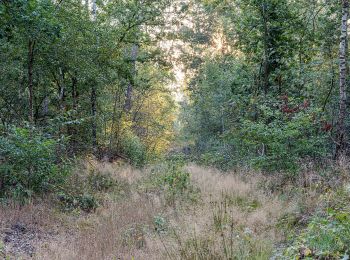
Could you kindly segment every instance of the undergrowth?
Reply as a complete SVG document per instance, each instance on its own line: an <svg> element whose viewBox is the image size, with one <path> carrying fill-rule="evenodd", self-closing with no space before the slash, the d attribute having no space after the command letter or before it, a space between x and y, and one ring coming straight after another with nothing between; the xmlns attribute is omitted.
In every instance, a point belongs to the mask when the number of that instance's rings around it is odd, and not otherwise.
<svg viewBox="0 0 350 260"><path fill-rule="evenodd" d="M350 190L346 187L341 187L334 191L330 191L320 197L323 204L319 210L312 215L306 227L298 234L291 238L290 244L286 249L284 254L287 258L320 259L349 259L350 249L350 208L348 204L350 197Z"/></svg>
<svg viewBox="0 0 350 260"><path fill-rule="evenodd" d="M268 175L245 168L236 168L235 172L222 172L216 169L199 167L177 158L173 160L169 159L141 170L129 167L89 160L77 164L64 183L56 186L56 190L49 196L69 223L69 216L74 216L75 222L69 225L78 227L76 236L67 242L65 236L61 241L50 244L49 249L41 248L37 259L45 259L49 256L55 259L107 259L115 257L141 259L216 259L220 260L239 259L348 259L350 240L350 189L348 183L348 169L346 165L331 168L332 173L317 174L313 167L305 168L306 172L292 178L287 175ZM57 248L67 248L63 253Z"/></svg>
<svg viewBox="0 0 350 260"><path fill-rule="evenodd" d="M199 190L191 183L190 174L185 168L183 162L179 161L166 161L163 163L157 164L151 168L150 173L145 179L143 179L139 187L141 191L146 193L151 192L161 193L164 195L166 203L170 205L174 205L178 202L184 201L191 202L196 202L198 199Z"/></svg>

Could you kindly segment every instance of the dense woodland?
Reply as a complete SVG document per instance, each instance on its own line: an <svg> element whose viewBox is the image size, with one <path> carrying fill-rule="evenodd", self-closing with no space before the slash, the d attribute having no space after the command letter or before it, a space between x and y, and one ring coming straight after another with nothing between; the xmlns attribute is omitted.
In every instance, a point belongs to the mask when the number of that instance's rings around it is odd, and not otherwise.
<svg viewBox="0 0 350 260"><path fill-rule="evenodd" d="M186 125L195 138L196 147L205 161L219 165L232 165L250 162L259 168L270 170L296 170L301 161L310 160L319 162L327 158L336 158L347 151L345 138L348 121L347 110L346 87L339 86L341 65L347 67L346 52L339 53L340 42L347 50L347 34L341 31L342 12L340 1L243 1L204 1L204 10L210 14L205 20L199 22L197 33L191 36L195 44L193 63L188 64L194 71L194 77L189 80L189 89L190 101L184 107L185 111ZM203 35L214 34L217 52L208 51L208 43L198 41ZM207 25L203 32L203 23ZM214 26L213 20L218 21Z"/></svg>
<svg viewBox="0 0 350 260"><path fill-rule="evenodd" d="M350 249L350 182L349 143L350 118L348 40L349 0L0 0L0 258L30 257L44 259L349 259ZM35 220L40 204L55 221L64 219L73 226L80 221L90 221L85 228L77 228L72 239L81 244L51 244L46 247L16 238L19 242L2 230L10 227L16 234L29 232L34 224L20 219L28 215ZM212 223L191 234L193 221ZM30 243L33 249L24 249L18 243ZM160 248L151 243L152 239L163 241ZM140 216L137 207L148 214ZM67 248L64 253L59 250L59 246Z"/></svg>

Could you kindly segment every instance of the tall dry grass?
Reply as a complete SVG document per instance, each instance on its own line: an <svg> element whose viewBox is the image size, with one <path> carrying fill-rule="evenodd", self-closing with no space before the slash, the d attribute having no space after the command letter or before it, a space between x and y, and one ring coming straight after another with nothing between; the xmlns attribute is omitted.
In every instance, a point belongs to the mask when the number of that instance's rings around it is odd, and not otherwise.
<svg viewBox="0 0 350 260"><path fill-rule="evenodd" d="M114 177L127 183L131 188L131 193L122 200L108 203L92 216L76 220L77 233L67 234L41 248L37 254L37 259L186 259L268 259L272 253L273 245L282 240L283 234L275 228L277 220L284 214L294 210L294 205L282 202L276 197L272 195L267 195L257 188L257 179L249 181L243 181L240 175L248 175L248 173L222 173L218 170L191 165L186 168L191 174L191 180L200 190L200 198L198 203L185 205L181 207L172 208L161 202L162 194L144 194L137 191L136 183L149 172L141 172L128 167L122 169L109 164L96 164L90 167L97 167L99 171L111 173ZM162 215L166 219L168 228L166 232L159 234L154 230L154 217L158 215Z"/></svg>
<svg viewBox="0 0 350 260"><path fill-rule="evenodd" d="M156 214L162 210L161 205L157 199L146 194L140 194L137 190L137 183L146 173L128 166L117 166L113 164L90 161L85 165L84 170L89 171L94 170L104 174L108 174L122 184L127 191L124 196L116 200L114 198L104 201L103 205L93 214L78 218L73 220L75 225L73 233L67 232L41 247L34 258L38 259L73 259L131 259L132 256L135 259L163 259L163 248L160 242L152 236L153 228L153 219Z"/></svg>
<svg viewBox="0 0 350 260"><path fill-rule="evenodd" d="M223 173L215 169L201 167L194 165L190 165L187 170L191 172L192 180L201 188L201 202L189 212L185 212L181 217L172 223L177 238L176 245L172 249L172 255L177 259L269 259L272 254L273 246L283 240L284 236L275 226L282 215L295 211L295 205L291 202L282 202L277 196L267 195L258 188L259 174L255 173L256 178L250 180L243 181L241 176L248 176L252 174L243 169L235 173Z"/></svg>
<svg viewBox="0 0 350 260"><path fill-rule="evenodd" d="M201 167L193 164L185 167L190 174L192 183L201 190L197 203L190 202L173 207L164 201L164 194L156 192L152 193L138 188L140 184L150 173L149 169L136 170L129 166L117 166L112 164L89 161L83 168L82 174L93 169L102 173L107 173L124 185L126 193L117 199L109 194L101 207L93 214L64 215L60 213L53 214L48 207L45 215L45 206L29 206L20 210L6 211L7 216L2 219L14 218L20 219L26 216L28 223L35 222L44 227L56 229L59 234L37 244L38 248L34 258L39 259L184 259L269 259L274 253L274 249L286 238L285 230L278 224L284 217L314 210L318 206L320 193L317 188L313 188L312 174L316 175L311 168L306 168L305 179L301 174L300 187L308 180L310 186L302 191L288 194L288 183L284 188L288 197L281 198L278 192L267 192L262 188L280 180L273 177L267 177L243 168L231 173L223 173L215 169ZM157 232L155 221L156 216L162 216L166 224L165 232ZM347 172L344 165L334 169L341 172Z"/></svg>

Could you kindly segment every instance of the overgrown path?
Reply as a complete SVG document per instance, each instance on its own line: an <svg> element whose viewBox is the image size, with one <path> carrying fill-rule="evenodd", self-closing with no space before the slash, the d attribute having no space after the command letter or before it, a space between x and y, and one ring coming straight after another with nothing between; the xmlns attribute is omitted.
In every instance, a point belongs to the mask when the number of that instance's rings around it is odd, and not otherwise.
<svg viewBox="0 0 350 260"><path fill-rule="evenodd" d="M264 194L258 187L259 177L255 177L253 181L249 180L250 172L226 173L192 164L175 170L163 165L141 170L107 164L95 163L93 167L103 174L109 174L119 182L119 187L104 194L104 202L95 213L87 214L77 211L66 213L59 212L48 205L29 205L26 211L16 210L6 216L8 223L3 225L10 229L16 225L22 230L11 232L17 234L14 241L5 241L4 247L29 259L31 255L35 259L117 259L168 259L269 259L273 253L273 249L283 237L282 233L275 228L279 218L293 209L291 205L283 204L277 197ZM189 176L191 181L186 183L184 187L178 186L183 176ZM169 185L170 175L173 186ZM29 234L34 239L28 239Z"/></svg>

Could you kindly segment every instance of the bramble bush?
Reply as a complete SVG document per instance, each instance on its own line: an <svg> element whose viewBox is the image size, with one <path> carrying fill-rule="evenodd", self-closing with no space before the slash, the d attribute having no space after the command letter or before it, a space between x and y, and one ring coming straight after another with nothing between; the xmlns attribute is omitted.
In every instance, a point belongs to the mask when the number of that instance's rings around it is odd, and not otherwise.
<svg viewBox="0 0 350 260"><path fill-rule="evenodd" d="M320 217L315 217L308 225L307 229L299 235L294 243L290 247L286 249L285 255L295 259L299 258L310 259L349 259L350 247L350 216L349 212L332 210L328 210L326 216Z"/></svg>
<svg viewBox="0 0 350 260"><path fill-rule="evenodd" d="M342 187L335 190L331 190L323 195L324 204L326 207L319 211L312 217L307 226L299 235L292 237L292 241L289 247L285 250L284 255L290 259L349 259L350 249L350 210L349 206L350 192L349 187Z"/></svg>
<svg viewBox="0 0 350 260"><path fill-rule="evenodd" d="M0 198L12 198L21 200L31 198L34 194L38 194L54 190L56 186L63 183L68 173L67 165L58 155L57 150L60 144L60 140L56 140L49 136L45 136L35 129L12 127L7 135L0 136Z"/></svg>

